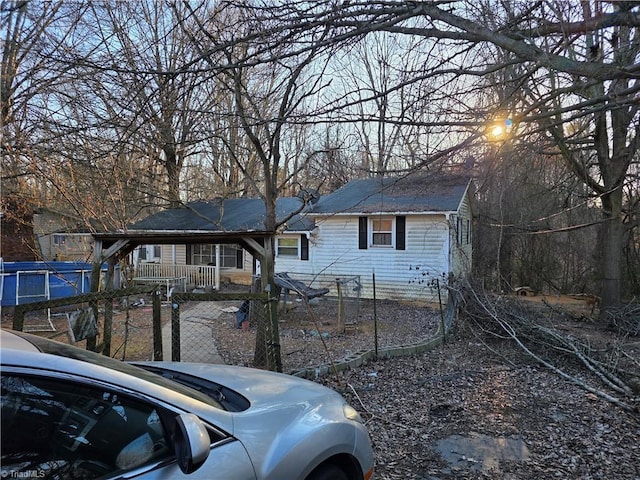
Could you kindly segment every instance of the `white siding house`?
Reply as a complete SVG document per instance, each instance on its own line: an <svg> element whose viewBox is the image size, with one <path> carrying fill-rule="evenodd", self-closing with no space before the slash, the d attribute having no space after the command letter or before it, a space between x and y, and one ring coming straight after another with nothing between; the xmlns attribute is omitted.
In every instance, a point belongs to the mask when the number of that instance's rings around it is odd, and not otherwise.
<svg viewBox="0 0 640 480"><path fill-rule="evenodd" d="M308 202L298 198L281 198L278 202L278 216L284 223L275 243L275 271L307 281L317 276L335 282L336 278L359 276L360 295L371 298L373 294L373 274L377 298L438 301L439 286L442 299L446 294L446 285L452 277L466 276L471 270L472 246L472 230L471 183L468 178L440 175L415 175L399 178L374 178L353 180L334 192ZM240 239L243 233L262 232L264 228L264 205L259 199L239 198L207 202L195 202L187 208L167 210L151 216L130 227L130 231L154 233L159 239L164 231L173 239L185 235L232 232ZM198 244L192 241L189 245L161 245L159 263L167 267L160 276L188 276L180 272L179 266L201 266L205 269L218 261L214 254L216 245ZM219 275L231 282L249 284L255 272L253 258L246 250L226 251L220 258ZM231 245L218 245L226 249Z"/></svg>
<svg viewBox="0 0 640 480"><path fill-rule="evenodd" d="M438 285L442 296L446 296L445 286L450 278L467 275L471 268L471 233L472 218L469 180L454 177L436 179L369 179L350 182L339 190L320 199L306 215L315 219L316 229L308 235L308 259L303 259L301 255L277 255L276 260L276 271L307 276L319 275L340 278L359 275L363 297L373 297L373 273L377 298L438 300ZM296 240L296 235L282 236L278 239Z"/></svg>

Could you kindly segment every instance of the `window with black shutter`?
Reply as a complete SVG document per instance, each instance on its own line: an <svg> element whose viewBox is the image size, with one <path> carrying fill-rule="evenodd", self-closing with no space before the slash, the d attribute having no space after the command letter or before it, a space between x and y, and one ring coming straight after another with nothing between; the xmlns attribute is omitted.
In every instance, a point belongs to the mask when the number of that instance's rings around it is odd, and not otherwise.
<svg viewBox="0 0 640 480"><path fill-rule="evenodd" d="M405 250L406 248L406 216L396 216L396 250Z"/></svg>
<svg viewBox="0 0 640 480"><path fill-rule="evenodd" d="M309 260L309 241L306 235L302 233L300 237L301 241L301 251L300 249L301 260Z"/></svg>
<svg viewBox="0 0 640 480"><path fill-rule="evenodd" d="M359 217L359 249L367 249L368 245L368 217Z"/></svg>

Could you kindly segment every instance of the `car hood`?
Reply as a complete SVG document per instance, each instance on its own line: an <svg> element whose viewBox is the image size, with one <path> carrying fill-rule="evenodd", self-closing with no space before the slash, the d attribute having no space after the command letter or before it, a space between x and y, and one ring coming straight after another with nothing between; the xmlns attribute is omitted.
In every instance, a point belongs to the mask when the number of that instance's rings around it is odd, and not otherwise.
<svg viewBox="0 0 640 480"><path fill-rule="evenodd" d="M242 411L227 413L232 417L233 429L230 433L242 442L253 463L259 478L279 479L286 478L293 480L307 477L312 467L324 459L340 453L355 453L358 444L366 445L367 455L371 457L368 437L362 424L346 419L344 408L346 403L343 397L335 391L314 382L289 375L244 367L176 362L147 362L138 364L198 377L225 386L246 398L250 405ZM291 472L299 472L299 476L291 477Z"/></svg>
<svg viewBox="0 0 640 480"><path fill-rule="evenodd" d="M202 378L220 384L233 390L246 398L251 404L248 410L254 414L262 410L271 410L285 408L297 405L307 405L312 401L317 404L319 399L330 400L341 403L345 402L339 394L325 387L311 381L285 374L250 368L224 365L181 362L132 362L140 367L148 366Z"/></svg>

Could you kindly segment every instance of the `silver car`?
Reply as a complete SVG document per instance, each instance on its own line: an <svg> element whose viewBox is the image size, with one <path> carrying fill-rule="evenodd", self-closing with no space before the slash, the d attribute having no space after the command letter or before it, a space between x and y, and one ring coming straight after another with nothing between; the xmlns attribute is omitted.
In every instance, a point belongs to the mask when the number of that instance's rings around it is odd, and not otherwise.
<svg viewBox="0 0 640 480"><path fill-rule="evenodd" d="M286 375L241 367L170 362L142 362L136 366L65 344L23 333L0 330L1 384L1 478L87 479L104 478L166 479L171 478L242 480L255 479L292 480L369 480L373 478L373 455L369 437L358 413L337 393L318 384Z"/></svg>

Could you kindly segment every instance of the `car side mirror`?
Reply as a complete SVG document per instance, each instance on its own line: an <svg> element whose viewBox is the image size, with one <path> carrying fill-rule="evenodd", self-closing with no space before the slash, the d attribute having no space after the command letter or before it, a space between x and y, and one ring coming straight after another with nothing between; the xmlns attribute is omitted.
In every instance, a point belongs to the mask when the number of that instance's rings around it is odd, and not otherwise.
<svg viewBox="0 0 640 480"><path fill-rule="evenodd" d="M178 464L182 472L186 474L190 474L196 470L204 463L208 456L210 451L210 437L202 421L195 414L183 414L176 417L176 422L174 430L173 441L174 449Z"/></svg>

